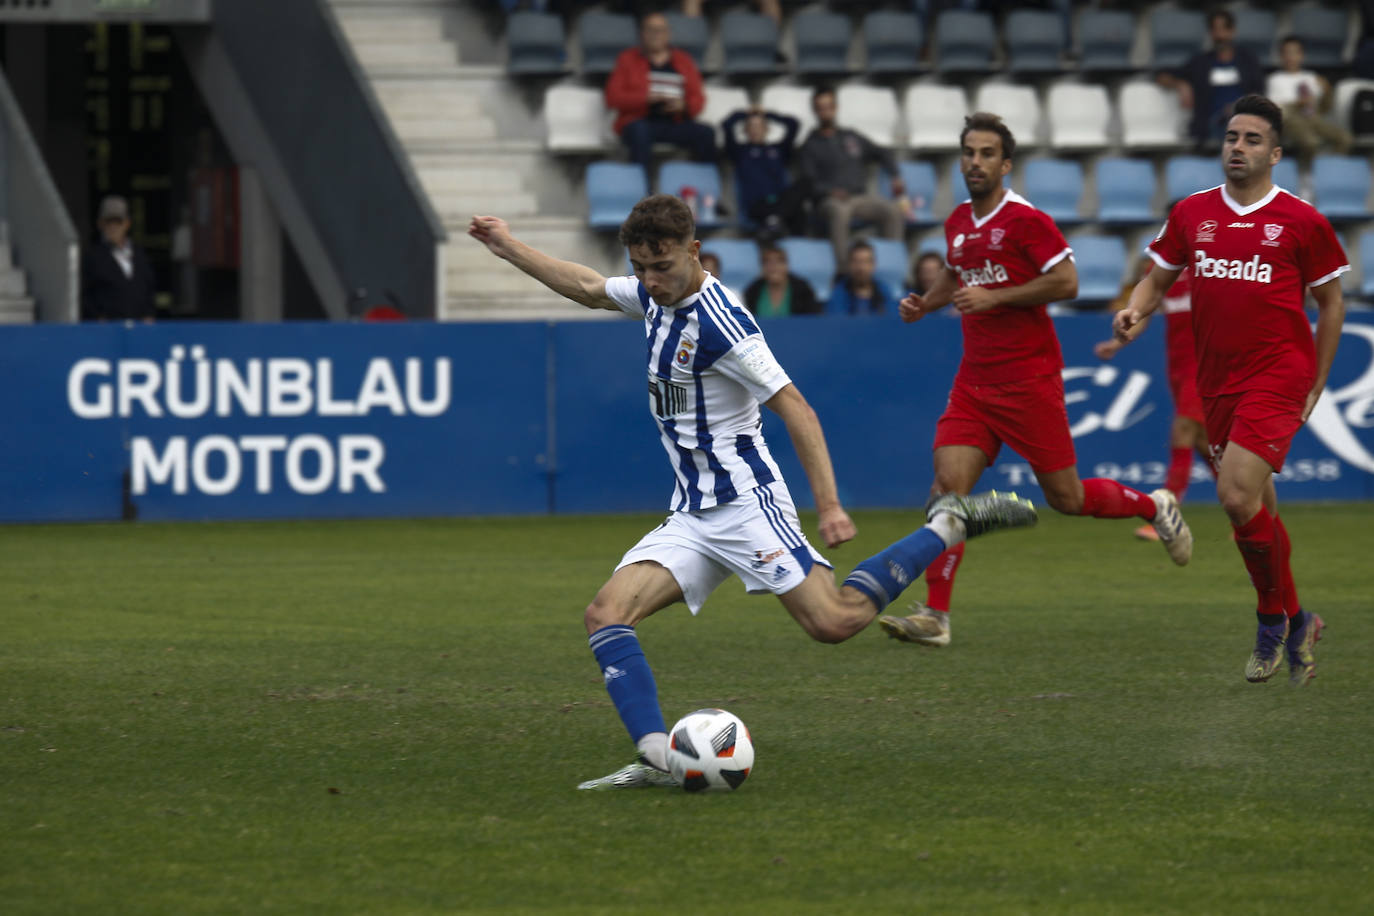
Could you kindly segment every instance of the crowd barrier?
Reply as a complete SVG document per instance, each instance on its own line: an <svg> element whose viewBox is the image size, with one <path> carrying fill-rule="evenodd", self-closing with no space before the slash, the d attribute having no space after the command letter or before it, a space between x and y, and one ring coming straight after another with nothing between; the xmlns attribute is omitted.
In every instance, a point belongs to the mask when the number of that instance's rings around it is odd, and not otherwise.
<svg viewBox="0 0 1374 916"><path fill-rule="evenodd" d="M0 430L0 521L418 516L654 511L666 509L674 483L646 403L643 324L625 321L542 324L187 324L0 327ZM931 479L930 441L960 355L959 321L942 314L908 327L894 318L806 318L764 323L771 347L822 419L844 502L851 507L920 507ZM1108 364L1095 359L1091 346L1109 334L1105 315L1056 318L1064 355L1068 409L1082 475L1110 476L1148 490L1163 483L1172 409L1163 372L1163 330L1157 326ZM1281 498L1298 500L1374 499L1374 315L1349 315L1326 395L1296 440L1280 479ZM810 492L780 420L765 411L765 432L800 505L811 505ZM1027 464L1006 450L980 484L1040 496ZM1195 462L1190 499L1212 499L1211 479L1200 459Z"/></svg>

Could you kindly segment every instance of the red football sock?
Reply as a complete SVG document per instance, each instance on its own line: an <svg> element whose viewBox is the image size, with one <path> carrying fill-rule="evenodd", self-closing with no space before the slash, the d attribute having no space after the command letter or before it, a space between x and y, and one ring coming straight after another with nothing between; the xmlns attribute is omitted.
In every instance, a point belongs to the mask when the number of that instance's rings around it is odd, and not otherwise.
<svg viewBox="0 0 1374 916"><path fill-rule="evenodd" d="M1148 495L1107 478L1092 478L1083 480L1084 500L1080 515L1101 518L1120 518L1139 517L1147 521L1153 520L1156 513L1154 502Z"/></svg>
<svg viewBox="0 0 1374 916"><path fill-rule="evenodd" d="M1283 587L1283 567L1282 552L1273 519L1262 505L1259 512L1250 520L1243 525L1235 526L1237 547L1240 551L1258 598L1257 613L1263 615L1284 615Z"/></svg>
<svg viewBox="0 0 1374 916"><path fill-rule="evenodd" d="M1171 458L1166 478L1165 487L1173 493L1181 503L1190 481L1192 465L1192 449L1185 447L1171 449Z"/></svg>
<svg viewBox="0 0 1374 916"><path fill-rule="evenodd" d="M1287 531L1278 515L1273 517L1273 522L1282 560L1282 593L1285 612L1290 619L1299 614L1300 606L1291 571L1291 544Z"/></svg>
<svg viewBox="0 0 1374 916"><path fill-rule="evenodd" d="M955 574L963 558L966 544L961 542L939 555L924 571L928 590L927 606L935 610L949 612Z"/></svg>

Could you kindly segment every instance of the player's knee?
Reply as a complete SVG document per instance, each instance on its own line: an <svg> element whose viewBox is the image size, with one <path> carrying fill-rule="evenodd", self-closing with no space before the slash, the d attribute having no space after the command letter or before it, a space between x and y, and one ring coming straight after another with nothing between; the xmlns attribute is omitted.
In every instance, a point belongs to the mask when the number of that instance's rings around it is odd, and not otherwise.
<svg viewBox="0 0 1374 916"><path fill-rule="evenodd" d="M1238 524L1243 524L1251 519L1258 512L1261 502L1259 495L1228 482L1218 481L1218 498L1224 511L1232 522Z"/></svg>

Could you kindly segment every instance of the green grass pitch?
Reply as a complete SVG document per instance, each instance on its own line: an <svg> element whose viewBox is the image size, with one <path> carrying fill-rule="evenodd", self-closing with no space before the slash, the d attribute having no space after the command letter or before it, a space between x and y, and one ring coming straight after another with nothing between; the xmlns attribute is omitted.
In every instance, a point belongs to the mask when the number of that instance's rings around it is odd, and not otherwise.
<svg viewBox="0 0 1374 916"><path fill-rule="evenodd" d="M1253 595L1219 509L1185 506L1198 538L1192 565L1174 569L1159 546L1133 541L1130 523L1045 517L1037 530L994 535L971 545L957 585L952 646L936 651L893 643L874 628L837 647L811 643L776 601L727 582L695 620L679 605L639 628L668 720L708 704L729 707L749 724L759 753L753 777L735 794L691 796L672 789L580 794L573 786L624 764L632 753L585 644L580 613L619 556L657 517L46 527L0 528L0 909L7 914L600 912L859 913L1374 913L1374 506L1288 506L1300 593L1329 623L1316 681L1304 690L1242 680L1253 633ZM914 525L912 513L860 512L858 540L829 554L841 573Z"/></svg>

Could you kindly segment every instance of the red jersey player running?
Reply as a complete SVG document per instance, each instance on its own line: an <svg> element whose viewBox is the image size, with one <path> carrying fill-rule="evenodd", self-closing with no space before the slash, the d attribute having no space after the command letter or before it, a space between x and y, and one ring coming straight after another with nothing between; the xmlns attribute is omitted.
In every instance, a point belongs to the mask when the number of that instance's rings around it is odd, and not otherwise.
<svg viewBox="0 0 1374 916"><path fill-rule="evenodd" d="M1198 362L1198 382L1221 503L1235 530L1237 544L1258 596L1259 625L1255 647L1244 672L1248 681L1265 681L1277 671L1286 654L1293 685L1305 684L1315 673L1314 649L1324 621L1300 607L1290 571L1291 542L1279 517L1272 474L1281 470L1292 439L1311 412L1324 387L1341 331L1345 311L1338 277L1350 268L1330 223L1309 204L1272 184L1271 169L1281 159L1282 112L1272 101L1253 94L1236 101L1223 142L1224 185L1192 195L1173 208L1163 230L1146 251L1158 266L1135 287L1128 306L1116 315L1114 328L1118 338L1129 342L1182 268L1192 265L1192 316ZM1303 307L1309 289L1319 309L1315 340Z"/></svg>
<svg viewBox="0 0 1374 916"><path fill-rule="evenodd" d="M1015 137L997 115L980 112L967 117L961 137L961 171L971 198L958 206L945 222L946 268L926 295L908 295L899 306L903 321L913 322L952 302L962 315L964 354L935 436L933 497L947 493L968 494L1005 442L1029 461L1051 507L1065 514L1110 518L1138 517L1152 523L1175 563L1183 566L1191 556L1192 537L1172 493L1163 488L1147 495L1106 478L1079 479L1064 397L1061 350L1046 303L1075 297L1078 279L1071 249L1052 219L1003 185L1015 152ZM928 603L915 603L909 617L882 616L879 624L891 637L930 646L946 646L951 638L948 614L954 576L963 554L962 544L941 554L927 569Z"/></svg>

